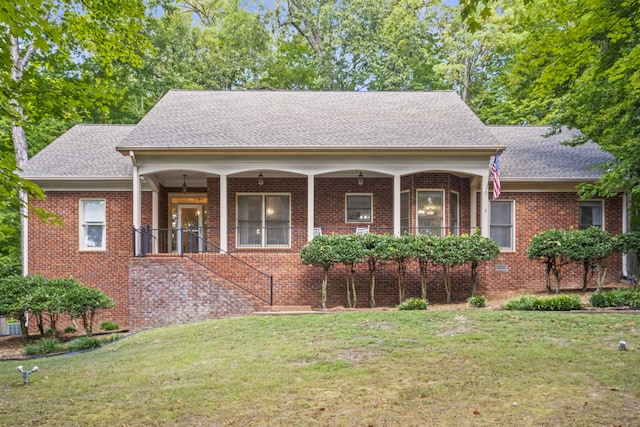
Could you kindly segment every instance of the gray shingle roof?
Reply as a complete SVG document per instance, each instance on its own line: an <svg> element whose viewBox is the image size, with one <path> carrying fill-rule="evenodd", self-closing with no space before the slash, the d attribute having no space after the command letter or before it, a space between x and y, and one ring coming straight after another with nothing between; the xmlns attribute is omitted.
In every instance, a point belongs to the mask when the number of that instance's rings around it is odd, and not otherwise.
<svg viewBox="0 0 640 427"><path fill-rule="evenodd" d="M132 177L132 161L115 150L116 145L133 129L134 125L76 125L49 145L43 150L28 161L21 175L29 179L44 178L67 178Z"/></svg>
<svg viewBox="0 0 640 427"><path fill-rule="evenodd" d="M138 148L233 148L237 149L276 148L343 148L462 147L497 146L498 142L454 91L419 92L299 92L277 91L195 91L173 90L168 92L119 145L119 149Z"/></svg>
<svg viewBox="0 0 640 427"><path fill-rule="evenodd" d="M560 143L571 140L578 131L565 129L561 133L548 137L544 136L550 132L551 128L547 126L488 126L488 128L507 148L500 157L500 168L502 180L535 179L552 180L556 178L561 179L592 180L600 177L602 171L592 168L612 159L610 154L601 150L597 144L591 142L575 147L566 146Z"/></svg>

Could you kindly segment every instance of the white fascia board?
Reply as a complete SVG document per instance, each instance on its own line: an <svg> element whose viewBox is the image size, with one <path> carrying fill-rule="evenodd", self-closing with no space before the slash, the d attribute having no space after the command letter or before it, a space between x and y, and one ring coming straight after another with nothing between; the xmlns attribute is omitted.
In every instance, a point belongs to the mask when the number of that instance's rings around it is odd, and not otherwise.
<svg viewBox="0 0 640 427"><path fill-rule="evenodd" d="M172 170L195 170L215 175L221 174L230 175L253 170L265 170L280 171L305 175L319 175L342 170L368 170L390 175L407 174L424 171L447 171L481 175L488 172L489 157L485 155L458 156L454 155L435 155L431 153L394 154L388 153L383 156L367 153L362 153L357 156L335 154L291 155L274 157L261 155L235 156L202 156L198 158L189 158L183 157L170 159L153 156L148 158L138 155L139 174L146 175Z"/></svg>
<svg viewBox="0 0 640 427"><path fill-rule="evenodd" d="M44 191L132 191L132 177L67 177L63 178L57 177L25 177L25 179L35 183Z"/></svg>

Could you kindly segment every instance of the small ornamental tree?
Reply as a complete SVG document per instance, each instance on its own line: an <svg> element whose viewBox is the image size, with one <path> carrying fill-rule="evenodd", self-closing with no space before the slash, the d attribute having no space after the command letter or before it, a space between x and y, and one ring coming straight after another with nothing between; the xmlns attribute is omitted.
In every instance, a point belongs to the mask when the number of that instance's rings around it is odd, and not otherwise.
<svg viewBox="0 0 640 427"><path fill-rule="evenodd" d="M377 269L385 262L384 255L391 239L394 237L387 234L368 233L362 237L362 241L364 248L365 261L367 263L370 275L370 282L369 303L371 308L376 307L375 294Z"/></svg>
<svg viewBox="0 0 640 427"><path fill-rule="evenodd" d="M435 236L426 234L420 234L415 237L414 242L414 253L419 265L421 289L421 298L426 301L427 297L427 279L429 263L433 262L435 258L435 254L438 247L438 242L439 238Z"/></svg>
<svg viewBox="0 0 640 427"><path fill-rule="evenodd" d="M44 321L47 317L49 321L49 325L54 337L56 337L58 333L56 326L59 315L65 312L64 293L55 286L51 280L39 277L38 283L31 291L27 298L26 310L35 318L40 335L44 337L45 333Z"/></svg>
<svg viewBox="0 0 640 427"><path fill-rule="evenodd" d="M25 338L29 336L27 321L27 312L29 304L29 297L32 291L47 280L40 275L27 276L15 275L0 279L0 315L15 318L20 324L22 335Z"/></svg>
<svg viewBox="0 0 640 427"><path fill-rule="evenodd" d="M607 269L607 259L614 251L614 241L610 233L599 228L593 226L583 230L573 230L568 232L567 247L567 254L570 260L583 264L583 281L582 290L586 291L589 282L593 276L597 274L597 291L603 290L602 289Z"/></svg>
<svg viewBox="0 0 640 427"><path fill-rule="evenodd" d="M434 253L434 263L441 266L443 270L444 285L446 294L447 303L451 303L451 297L452 293L451 288L451 268L461 265L467 262L467 250L465 247L465 241L459 237L454 235L449 235L437 240L437 247Z"/></svg>
<svg viewBox="0 0 640 427"><path fill-rule="evenodd" d="M555 293L558 294L561 280L562 268L570 262L569 258L567 254L568 231L557 229L552 229L536 234L532 239L526 251L528 258L541 260L546 268L546 288L551 293L551 273L555 278Z"/></svg>
<svg viewBox="0 0 640 427"><path fill-rule="evenodd" d="M87 336L92 336L93 323L97 310L111 308L114 306L113 300L105 293L101 290L84 286L77 281L77 286L71 284L67 291L65 299L66 301L68 314L73 318L80 318L84 329Z"/></svg>
<svg viewBox="0 0 640 427"><path fill-rule="evenodd" d="M399 297L399 305L405 300L405 295L406 285L405 280L408 263L415 258L415 235L405 234L399 237L390 237L389 243L386 248L385 252L383 256L385 260L396 263L397 278Z"/></svg>
<svg viewBox="0 0 640 427"><path fill-rule="evenodd" d="M491 238L481 236L478 232L469 235L464 235L460 237L467 252L466 259L471 265L471 296L476 296L478 276L477 270L479 263L493 259L500 253L500 246Z"/></svg>
<svg viewBox="0 0 640 427"><path fill-rule="evenodd" d="M331 239L334 246L337 258L337 262L341 263L345 266L346 272L346 291L348 304L351 308L355 308L357 303L357 296L355 282L355 265L363 261L366 257L363 242L363 236L355 234L337 235Z"/></svg>
<svg viewBox="0 0 640 427"><path fill-rule="evenodd" d="M315 237L303 247L300 254L301 258L301 262L305 265L311 265L323 268L322 295L322 307L326 310L327 295L328 275L329 269L339 261L333 242L336 236L319 235Z"/></svg>

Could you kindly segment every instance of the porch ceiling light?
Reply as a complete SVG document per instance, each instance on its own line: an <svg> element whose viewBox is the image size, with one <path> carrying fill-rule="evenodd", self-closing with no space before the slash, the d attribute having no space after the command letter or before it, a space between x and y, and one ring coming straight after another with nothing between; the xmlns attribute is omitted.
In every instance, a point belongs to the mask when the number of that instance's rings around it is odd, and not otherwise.
<svg viewBox="0 0 640 427"><path fill-rule="evenodd" d="M262 172L260 172L258 176L258 185L261 186L264 184L264 178Z"/></svg>
<svg viewBox="0 0 640 427"><path fill-rule="evenodd" d="M358 176L358 185L361 186L363 185L364 179L362 172L360 172Z"/></svg>
<svg viewBox="0 0 640 427"><path fill-rule="evenodd" d="M186 174L183 175L183 180L182 191L183 193L187 193L188 189L186 182Z"/></svg>

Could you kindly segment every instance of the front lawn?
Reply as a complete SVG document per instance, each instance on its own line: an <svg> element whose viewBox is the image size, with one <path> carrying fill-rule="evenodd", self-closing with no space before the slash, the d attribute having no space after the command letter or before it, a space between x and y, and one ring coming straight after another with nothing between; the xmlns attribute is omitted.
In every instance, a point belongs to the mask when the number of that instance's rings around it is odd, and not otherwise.
<svg viewBox="0 0 640 427"><path fill-rule="evenodd" d="M254 316L143 331L89 353L0 363L0 425L95 426L199 425L216 426L388 426L482 426L486 425L553 426L633 426L640 416L640 316L627 314L522 312L470 310L430 311L381 311L289 316ZM16 366L39 367L25 387ZM618 351L619 340L626 340L629 351Z"/></svg>

